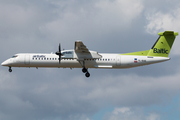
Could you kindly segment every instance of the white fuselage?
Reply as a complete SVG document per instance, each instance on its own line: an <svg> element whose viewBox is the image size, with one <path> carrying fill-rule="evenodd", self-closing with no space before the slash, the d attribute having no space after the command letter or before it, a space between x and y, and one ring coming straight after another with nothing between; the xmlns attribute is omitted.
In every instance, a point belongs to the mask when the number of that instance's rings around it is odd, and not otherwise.
<svg viewBox="0 0 180 120"><path fill-rule="evenodd" d="M24 54L26 53L22 54L16 54L14 57L7 60L2 63L1 65L5 66L14 67L36 67L36 68L40 67L44 67L53 68L53 67L60 68L82 68L84 62L85 67L88 68L111 68L109 69L116 68L128 68L146 65L161 62L166 61L170 59L171 58L163 57L158 57L140 56L128 55L114 54L110 54L98 53L103 57L96 59L85 59L81 60L77 58L62 58L59 64L58 56L55 54L48 54L34 53L30 53Z"/></svg>

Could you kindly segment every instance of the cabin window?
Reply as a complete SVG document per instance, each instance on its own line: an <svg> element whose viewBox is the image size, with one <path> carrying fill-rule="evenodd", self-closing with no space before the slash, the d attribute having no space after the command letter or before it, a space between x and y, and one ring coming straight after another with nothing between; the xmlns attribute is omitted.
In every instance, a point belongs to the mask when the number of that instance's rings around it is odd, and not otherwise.
<svg viewBox="0 0 180 120"><path fill-rule="evenodd" d="M40 61L40 58L39 59Z"/></svg>
<svg viewBox="0 0 180 120"><path fill-rule="evenodd" d="M52 59L50 58L49 58L50 60Z"/></svg>
<svg viewBox="0 0 180 120"><path fill-rule="evenodd" d="M46 58L43 59L46 60Z"/></svg>

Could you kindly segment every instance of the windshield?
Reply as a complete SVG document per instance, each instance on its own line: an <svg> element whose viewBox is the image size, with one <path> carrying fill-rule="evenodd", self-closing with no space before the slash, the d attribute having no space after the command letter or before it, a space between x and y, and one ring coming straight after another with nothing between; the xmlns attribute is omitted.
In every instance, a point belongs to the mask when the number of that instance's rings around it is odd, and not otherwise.
<svg viewBox="0 0 180 120"><path fill-rule="evenodd" d="M12 55L12 58L16 58L17 56L18 55L14 55L13 57Z"/></svg>

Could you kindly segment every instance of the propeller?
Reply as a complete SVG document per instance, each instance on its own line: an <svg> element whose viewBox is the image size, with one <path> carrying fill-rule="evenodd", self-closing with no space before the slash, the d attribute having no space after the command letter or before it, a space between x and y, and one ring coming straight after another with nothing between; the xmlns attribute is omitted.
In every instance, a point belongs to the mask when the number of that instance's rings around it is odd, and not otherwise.
<svg viewBox="0 0 180 120"><path fill-rule="evenodd" d="M55 54L59 56L59 65L60 63L62 54L61 53L61 46L59 42L59 49L58 47L59 51L58 50Z"/></svg>

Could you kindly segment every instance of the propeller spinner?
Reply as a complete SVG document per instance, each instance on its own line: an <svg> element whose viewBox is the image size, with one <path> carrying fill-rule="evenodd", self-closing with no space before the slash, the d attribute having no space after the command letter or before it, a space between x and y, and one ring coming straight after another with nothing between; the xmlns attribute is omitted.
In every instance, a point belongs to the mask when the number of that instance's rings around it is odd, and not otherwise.
<svg viewBox="0 0 180 120"><path fill-rule="evenodd" d="M62 54L61 53L61 46L59 42L59 52L58 50L55 54L59 56L59 65L60 63Z"/></svg>

